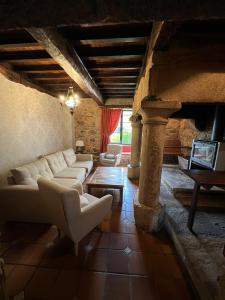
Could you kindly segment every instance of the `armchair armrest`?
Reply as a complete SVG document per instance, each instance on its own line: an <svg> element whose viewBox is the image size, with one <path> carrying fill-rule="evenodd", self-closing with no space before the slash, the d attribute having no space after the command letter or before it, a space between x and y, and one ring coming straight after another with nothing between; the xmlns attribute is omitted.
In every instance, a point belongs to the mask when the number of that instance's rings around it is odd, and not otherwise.
<svg viewBox="0 0 225 300"><path fill-rule="evenodd" d="M119 165L120 164L122 155L121 154L117 154L116 156L115 154L115 166Z"/></svg>
<svg viewBox="0 0 225 300"><path fill-rule="evenodd" d="M100 159L103 159L104 158L106 153L100 153Z"/></svg>
<svg viewBox="0 0 225 300"><path fill-rule="evenodd" d="M77 160L80 161L93 161L93 155L91 154L76 154Z"/></svg>

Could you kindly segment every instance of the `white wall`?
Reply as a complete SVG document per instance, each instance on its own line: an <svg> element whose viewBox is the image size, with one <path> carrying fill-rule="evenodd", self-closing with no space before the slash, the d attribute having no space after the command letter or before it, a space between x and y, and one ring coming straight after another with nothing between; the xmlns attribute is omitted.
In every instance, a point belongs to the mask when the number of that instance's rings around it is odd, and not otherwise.
<svg viewBox="0 0 225 300"><path fill-rule="evenodd" d="M10 81L0 74L0 184L5 184L10 168L18 166L36 159L41 155L53 152L68 147L72 146L72 119L70 114L66 108L62 107L57 99L41 92Z"/></svg>

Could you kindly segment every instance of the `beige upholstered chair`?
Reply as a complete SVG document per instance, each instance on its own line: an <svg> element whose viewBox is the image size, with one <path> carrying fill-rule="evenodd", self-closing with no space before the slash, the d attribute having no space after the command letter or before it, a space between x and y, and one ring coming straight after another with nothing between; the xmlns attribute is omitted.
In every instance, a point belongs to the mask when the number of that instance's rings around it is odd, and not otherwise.
<svg viewBox="0 0 225 300"><path fill-rule="evenodd" d="M100 224L103 219L111 210L112 199L112 195L107 195L101 198L100 199L88 194L79 195L78 191L65 187L42 177L38 179L38 185L43 201L43 208L49 216L49 223L54 224L74 242L76 256L78 252L78 242L95 227Z"/></svg>
<svg viewBox="0 0 225 300"><path fill-rule="evenodd" d="M108 144L107 147L107 152L105 153L101 153L100 156L100 164L106 166L117 166L120 164L122 153L122 145L116 144Z"/></svg>

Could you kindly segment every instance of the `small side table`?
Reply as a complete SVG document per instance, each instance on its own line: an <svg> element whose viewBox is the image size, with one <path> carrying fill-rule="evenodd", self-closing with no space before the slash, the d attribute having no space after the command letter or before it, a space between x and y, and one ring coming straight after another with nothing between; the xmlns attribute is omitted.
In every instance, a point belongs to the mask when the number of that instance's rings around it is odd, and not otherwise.
<svg viewBox="0 0 225 300"><path fill-rule="evenodd" d="M210 190L213 186L221 187L225 187L225 173L224 171L220 171L202 170L192 169L194 170L182 170L185 174L195 181L194 191L193 191L191 207L190 206L190 211L187 224L188 228L192 231L197 205L200 187L203 186L206 190Z"/></svg>

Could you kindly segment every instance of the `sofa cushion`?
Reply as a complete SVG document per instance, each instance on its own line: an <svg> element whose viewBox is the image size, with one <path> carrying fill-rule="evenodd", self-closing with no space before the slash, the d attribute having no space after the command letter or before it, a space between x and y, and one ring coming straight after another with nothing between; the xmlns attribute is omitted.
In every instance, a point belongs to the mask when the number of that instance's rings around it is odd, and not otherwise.
<svg viewBox="0 0 225 300"><path fill-rule="evenodd" d="M74 150L71 148L63 151L62 150L63 155L68 167L70 167L75 161L76 163L76 156Z"/></svg>
<svg viewBox="0 0 225 300"><path fill-rule="evenodd" d="M16 184L23 184L27 185L36 184L38 178L42 176L49 179L53 177L53 175L51 171L45 158L43 158L36 161L22 166L11 170L11 172L15 179Z"/></svg>
<svg viewBox="0 0 225 300"><path fill-rule="evenodd" d="M67 164L62 153L63 152L56 152L56 153L49 155L45 156L49 164L51 170L54 175L59 172L67 168Z"/></svg>
<svg viewBox="0 0 225 300"><path fill-rule="evenodd" d="M62 171L55 174L54 177L57 178L74 178L80 180L82 182L83 182L85 178L86 170L83 168L67 168L63 170Z"/></svg>
<svg viewBox="0 0 225 300"><path fill-rule="evenodd" d="M80 196L80 206L81 208L89 204L89 203L88 199L81 195Z"/></svg>
<svg viewBox="0 0 225 300"><path fill-rule="evenodd" d="M115 155L110 153L106 153L105 156L105 158L110 159L115 159Z"/></svg>
<svg viewBox="0 0 225 300"><path fill-rule="evenodd" d="M78 179L66 178L52 178L51 181L56 182L56 183L66 187L78 190L79 193L82 194L83 194L83 189L82 185Z"/></svg>
<svg viewBox="0 0 225 300"><path fill-rule="evenodd" d="M74 162L71 166L73 168L85 168L87 174L89 174L92 169L93 165L93 161L78 161Z"/></svg>

